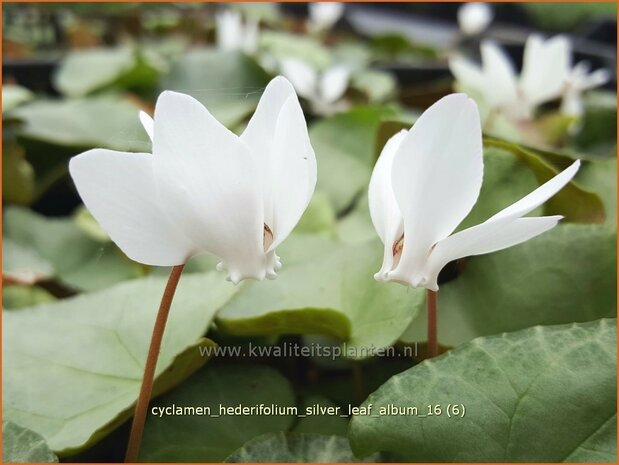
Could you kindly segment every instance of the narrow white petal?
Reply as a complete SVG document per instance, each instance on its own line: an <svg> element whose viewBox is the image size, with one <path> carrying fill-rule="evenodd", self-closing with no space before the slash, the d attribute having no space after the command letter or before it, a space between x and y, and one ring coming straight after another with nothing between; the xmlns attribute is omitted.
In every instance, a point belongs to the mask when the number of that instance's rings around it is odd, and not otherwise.
<svg viewBox="0 0 619 465"><path fill-rule="evenodd" d="M562 216L550 216L548 217L520 218L514 219L505 218L497 220L490 220L486 222L459 232L439 242L431 253L426 272L428 277L426 286L434 291L438 289L437 279L440 271L448 262L462 257L489 253L500 250L519 244L547 231L557 225Z"/></svg>
<svg viewBox="0 0 619 465"><path fill-rule="evenodd" d="M326 70L321 77L319 86L320 88L321 100L330 104L335 102L341 98L346 91L349 82L350 72L346 66L335 66Z"/></svg>
<svg viewBox="0 0 619 465"><path fill-rule="evenodd" d="M489 99L489 103L502 106L517 104L518 99L518 95L516 74L511 61L504 51L492 41L483 41L481 45L481 52L483 68L487 87L486 94Z"/></svg>
<svg viewBox="0 0 619 465"><path fill-rule="evenodd" d="M310 66L304 62L299 60L290 58L281 61L281 71L284 76L289 79L297 93L303 97L310 99L315 99L317 96L317 92L318 76L316 71Z"/></svg>
<svg viewBox="0 0 619 465"><path fill-rule="evenodd" d="M259 172L247 146L235 135L218 122L199 102L189 96L172 92L164 92L158 99L155 112L155 125L153 149L154 156L153 167L163 205L170 217L203 249L221 258L233 282L248 277L263 279L265 274L264 264L266 259L263 249L264 213L262 187Z"/></svg>
<svg viewBox="0 0 619 465"><path fill-rule="evenodd" d="M564 94L561 105L561 112L566 115L576 117L581 117L584 113L584 104L582 100L581 92L576 90L570 90Z"/></svg>
<svg viewBox="0 0 619 465"><path fill-rule="evenodd" d="M315 155L311 145L305 119L297 97L293 93L284 104L278 118L274 136L273 155L270 167L270 184L265 187L271 190L271 197L273 201L273 222L270 226L273 233L273 241L268 251L273 251L290 233L298 222L306 208L313 194L317 178L317 168Z"/></svg>
<svg viewBox="0 0 619 465"><path fill-rule="evenodd" d="M508 218L508 217L515 218L523 216L530 212L545 202L563 188L566 184L570 182L577 172L580 166L580 160L578 160L563 171L518 201L491 217L488 221L495 219Z"/></svg>
<svg viewBox="0 0 619 465"><path fill-rule="evenodd" d="M601 86L607 83L610 79L610 72L606 69L598 69L588 75L585 79L584 85L583 86L583 90L586 90Z"/></svg>
<svg viewBox="0 0 619 465"><path fill-rule="evenodd" d="M536 105L558 98L564 89L570 68L571 54L571 46L568 38L560 35L544 41L539 35L530 35L525 45L520 85L522 92L529 104Z"/></svg>
<svg viewBox="0 0 619 465"><path fill-rule="evenodd" d="M485 97L488 90L489 90L485 76L482 70L479 66L468 59L458 55L449 58L449 66L451 71L458 83L462 85L465 89L469 89Z"/></svg>
<svg viewBox="0 0 619 465"><path fill-rule="evenodd" d="M140 121L142 125L149 137L152 143L153 138L154 126L154 121L148 114L143 111L140 111L139 116Z"/></svg>
<svg viewBox="0 0 619 465"><path fill-rule="evenodd" d="M451 233L470 211L478 198L483 176L482 139L479 116L476 104L464 94L452 94L441 99L422 114L403 140L394 158L392 170L393 190L404 219L404 246L401 259L392 277L404 281L409 277L422 272L432 247Z"/></svg>
<svg viewBox="0 0 619 465"><path fill-rule="evenodd" d="M384 253L382 267L374 277L379 280L384 278L387 272L392 270L394 261L393 252L394 245L403 234L403 222L401 213L393 192L392 183L392 170L393 160L401 143L409 131L403 130L388 139L374 167L368 190L368 195L370 215L375 229L384 245Z"/></svg>
<svg viewBox="0 0 619 465"><path fill-rule="evenodd" d="M150 265L167 266L183 264L196 250L192 243L168 217L161 207L163 202L157 191L152 168L153 156L149 154L116 152L102 149L93 149L72 158L69 164L69 170L82 200L99 224L128 257L138 262Z"/></svg>

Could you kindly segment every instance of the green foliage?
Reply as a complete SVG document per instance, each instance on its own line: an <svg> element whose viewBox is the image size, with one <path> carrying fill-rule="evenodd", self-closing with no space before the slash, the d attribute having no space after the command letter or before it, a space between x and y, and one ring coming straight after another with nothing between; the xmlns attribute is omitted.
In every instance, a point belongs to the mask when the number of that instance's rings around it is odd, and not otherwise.
<svg viewBox="0 0 619 465"><path fill-rule="evenodd" d="M2 463L51 463L58 462L58 458L54 455L45 442L44 438L33 431L29 430L9 421L3 421L2 426Z"/></svg>
<svg viewBox="0 0 619 465"><path fill-rule="evenodd" d="M352 453L347 439L337 436L332 436L321 434L284 433L280 432L262 435L248 442L241 448L236 451L227 458L225 462L238 463L254 462L258 463L269 462L310 463L335 463L376 462L372 459L362 460L356 459Z"/></svg>
<svg viewBox="0 0 619 465"><path fill-rule="evenodd" d="M166 281L160 278L149 278L126 283L101 291L17 311L5 311L3 315L3 353L5 357L3 383L3 417L40 433L55 452L62 456L73 454L92 445L130 417L139 388L156 309ZM216 310L235 293L236 288L222 280L218 274L183 276L179 286L167 326L157 367L155 395L165 392L181 382L206 362L208 358L201 355L197 347L213 344L200 338L208 328Z"/></svg>
<svg viewBox="0 0 619 465"><path fill-rule="evenodd" d="M135 89L154 88L158 77L159 71L151 58L130 46L115 48L101 48L73 51L66 56L54 78L55 86L62 93L70 97L82 97L102 89L119 88Z"/></svg>
<svg viewBox="0 0 619 465"><path fill-rule="evenodd" d="M372 275L379 269L382 258L382 247L376 240L368 243L352 246L341 245L337 251L321 256L282 269L277 280L263 283L248 282L239 293L226 304L217 316L218 326L226 331L240 335L286 334L295 333L326 334L347 341L348 347L357 350L357 354L349 354L355 358L365 358L371 355L369 348L380 349L393 344L423 305L423 289L414 290L392 283L387 284L376 282Z"/></svg>
<svg viewBox="0 0 619 465"><path fill-rule="evenodd" d="M97 290L128 279L135 278L143 274L143 267L125 257L113 243L102 243L85 232L69 219L47 218L20 207L10 207L5 212L6 225L3 234L3 252L9 256L3 256L3 272L22 280L36 282L45 279L55 278L70 288L80 290Z"/></svg>
<svg viewBox="0 0 619 465"><path fill-rule="evenodd" d="M376 131L382 119L392 117L396 114L396 109L389 107L358 107L350 111L323 119L310 126L310 138L316 154L318 165L318 188L328 194L337 212L340 212L350 205L354 199L368 183L373 165L373 148L375 144Z"/></svg>
<svg viewBox="0 0 619 465"><path fill-rule="evenodd" d="M215 117L226 126L233 127L238 124L254 110L261 94L269 79L265 71L251 58L238 52L221 51L210 49L195 48L191 50L176 60L172 62L170 71L163 79L160 86L161 90L171 90L189 94L204 104Z"/></svg>
<svg viewBox="0 0 619 465"><path fill-rule="evenodd" d="M207 415L167 416L158 417L150 415L147 421L140 460L150 462L182 461L191 462L215 462L222 461L247 441L261 434L286 430L291 426L294 418L285 412L281 415L236 415L222 414L218 418ZM282 407L293 407L295 403L294 395L287 380L274 369L263 366L229 364L225 366L220 365L210 366L196 374L180 387L157 401L153 406L164 408L168 406L198 406L210 408L210 415L220 415L220 406L226 409L241 406L253 406L261 404L268 406L275 404Z"/></svg>
<svg viewBox="0 0 619 465"><path fill-rule="evenodd" d="M38 100L17 108L10 115L23 121L24 127L19 131L22 137L55 145L82 148L101 147L124 151L150 151L150 142L138 119L139 107L127 99L112 95L62 100ZM52 152L49 156L55 156Z"/></svg>
<svg viewBox="0 0 619 465"><path fill-rule="evenodd" d="M523 331L477 339L445 355L427 361L392 378L367 399L363 406L372 405L373 413L379 413L381 407L417 407L419 415L428 413L428 406L440 406L441 414L423 417L414 415L355 416L351 422L350 438L353 451L363 457L381 450L397 461L426 462L478 462L483 461L506 462L616 462L616 320L602 320L586 324L530 328ZM458 405L457 412L448 406Z"/></svg>

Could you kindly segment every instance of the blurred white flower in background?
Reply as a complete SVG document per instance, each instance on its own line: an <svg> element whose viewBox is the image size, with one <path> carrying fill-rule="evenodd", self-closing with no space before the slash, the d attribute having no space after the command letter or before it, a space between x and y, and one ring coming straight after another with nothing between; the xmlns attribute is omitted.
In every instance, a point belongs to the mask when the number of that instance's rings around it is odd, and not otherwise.
<svg viewBox="0 0 619 465"><path fill-rule="evenodd" d="M458 10L457 16L459 26L463 34L471 36L479 34L486 30L492 21L493 17L493 12L491 6L485 3L478 2L464 3Z"/></svg>
<svg viewBox="0 0 619 465"><path fill-rule="evenodd" d="M323 114L330 114L336 111L342 107L340 100L344 95L348 87L350 78L350 70L345 65L335 65L322 71L317 70L308 64L298 59L289 58L281 60L280 68L282 74L290 80L298 94L308 100L312 106L312 110L316 113Z"/></svg>
<svg viewBox="0 0 619 465"><path fill-rule="evenodd" d="M318 32L330 29L343 15L345 7L343 3L335 2L313 2L308 4L309 16L308 29L313 32Z"/></svg>
<svg viewBox="0 0 619 465"><path fill-rule="evenodd" d="M308 205L316 183L316 159L310 142L305 118L292 85L279 75L266 88L255 112L241 136L237 136L216 120L202 104L188 95L166 91L157 100L154 120L144 113L139 116L152 142L152 153L128 153L102 149L93 149L71 158L69 165L70 174L85 205L102 228L129 258L140 263L158 266L174 266L184 264L192 256L209 253L221 259L216 269L228 271L228 280L236 283L244 279L273 279L281 265L275 250L292 231Z"/></svg>
<svg viewBox="0 0 619 465"><path fill-rule="evenodd" d="M383 267L374 275L378 281L393 281L414 287L422 287L434 291L438 290L438 274L448 262L462 257L493 252L524 242L554 227L562 216L524 217L553 196L573 178L580 165L578 161L518 201L499 212L481 224L453 233L460 223L466 218L478 199L483 179L483 159L482 134L477 106L474 101L463 94L452 94L441 99L425 111L408 131L404 130L394 136L386 143L375 166L369 186L369 206L373 224L384 245Z"/></svg>
<svg viewBox="0 0 619 465"><path fill-rule="evenodd" d="M578 62L568 74L561 107L561 112L569 116L580 117L584 112L584 106L582 100L582 92L606 84L610 78L610 73L605 69L599 69L590 73L590 64L586 62Z"/></svg>
<svg viewBox="0 0 619 465"><path fill-rule="evenodd" d="M564 92L570 69L571 55L571 45L567 37L561 35L545 40L540 36L535 34L528 37L524 49L523 66L520 76L517 75L512 62L503 49L490 41L483 41L481 45L481 66L461 56L455 56L450 59L449 66L459 84L481 98L489 111L498 110L516 120L528 120L533 118L536 108L542 104L560 98Z"/></svg>
<svg viewBox="0 0 619 465"><path fill-rule="evenodd" d="M248 19L244 20L238 11L228 9L217 12L215 17L216 23L216 42L219 49L224 50L237 50L242 51L248 54L252 54L257 50L259 31L259 25L257 21Z"/></svg>

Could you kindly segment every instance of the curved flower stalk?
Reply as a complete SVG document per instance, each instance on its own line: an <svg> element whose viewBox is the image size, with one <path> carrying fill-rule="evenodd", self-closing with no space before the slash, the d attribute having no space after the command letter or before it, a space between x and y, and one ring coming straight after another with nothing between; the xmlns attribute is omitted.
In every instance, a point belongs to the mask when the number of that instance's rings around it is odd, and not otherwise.
<svg viewBox="0 0 619 465"><path fill-rule="evenodd" d="M340 100L344 95L348 87L350 78L350 71L346 66L340 65L333 66L321 72L318 71L303 61L295 59L283 59L280 67L282 74L290 80L299 95L307 99L310 103L314 112L321 114L330 114L344 107Z"/></svg>
<svg viewBox="0 0 619 465"><path fill-rule="evenodd" d="M569 73L566 81L566 85L561 106L561 110L564 114L578 118L582 116L584 112L584 106L582 100L582 93L587 90L601 86L607 83L611 77L607 69L601 69L591 72L589 63L583 61L576 64Z"/></svg>
<svg viewBox="0 0 619 465"><path fill-rule="evenodd" d="M517 76L512 62L503 50L492 41L483 41L481 45L481 67L462 56L455 56L450 59L449 64L452 73L461 86L479 96L490 111L498 111L515 120L528 120L532 118L538 105L560 98L563 93L570 69L571 55L571 45L567 37L561 35L545 40L540 36L535 34L528 37L524 49L523 66L520 76Z"/></svg>
<svg viewBox="0 0 619 465"><path fill-rule="evenodd" d="M258 46L259 28L258 22L254 20L248 20L244 22L240 12L227 9L219 12L215 15L216 25L216 39L217 47L222 50L239 50L251 55L256 52Z"/></svg>
<svg viewBox="0 0 619 465"><path fill-rule="evenodd" d="M493 19L493 12L491 6L486 3L480 2L470 2L462 5L458 10L458 22L460 29L464 35L471 36L480 34L487 29Z"/></svg>
<svg viewBox="0 0 619 465"><path fill-rule="evenodd" d="M329 29L344 15L345 4L338 2L313 2L308 4L309 16L308 29L313 32L321 32Z"/></svg>
<svg viewBox="0 0 619 465"><path fill-rule="evenodd" d="M382 267L374 277L380 281L393 281L414 287L422 287L432 291L438 291L438 274L448 262L462 257L483 254L507 248L530 239L554 227L562 216L524 217L551 197L567 184L577 172L580 162L574 164L520 200L478 225L458 232L452 233L469 213L476 202L481 188L483 173L482 135L477 105L464 94L452 94L441 99L422 114L410 130L398 133L387 142L374 168L369 187L369 205L373 224L384 245L384 258Z"/></svg>
<svg viewBox="0 0 619 465"><path fill-rule="evenodd" d="M140 118L153 143L153 153L125 153L102 149L90 150L71 159L70 172L81 198L100 225L127 256L140 263L159 266L183 265L193 255L209 253L221 259L217 269L227 270L229 280L235 283L247 278L274 278L280 265L275 249L291 232L309 203L316 183L316 161L299 101L291 84L281 76L270 81L244 133L239 138L215 119L202 104L188 95L167 91L161 94L156 105L154 121L142 112Z"/></svg>

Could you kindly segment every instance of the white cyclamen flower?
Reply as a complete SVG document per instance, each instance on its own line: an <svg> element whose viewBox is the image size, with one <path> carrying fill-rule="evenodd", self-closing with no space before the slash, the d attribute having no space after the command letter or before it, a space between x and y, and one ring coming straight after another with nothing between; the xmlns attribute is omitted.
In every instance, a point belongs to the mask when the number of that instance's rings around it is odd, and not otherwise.
<svg viewBox="0 0 619 465"><path fill-rule="evenodd" d="M466 3L459 7L457 16L460 29L466 35L477 35L484 31L490 24L493 18L492 8L488 4L479 2L469 2L471 3Z"/></svg>
<svg viewBox="0 0 619 465"><path fill-rule="evenodd" d="M71 159L70 172L81 198L100 225L127 256L138 262L150 265L169 266L184 264L193 255L209 253L221 259L218 269L228 271L228 278L235 283L246 278L262 279L275 277L275 272L280 266L275 249L292 231L308 204L316 184L316 160L309 138L305 119L293 88L285 78L277 77L268 85L248 126L239 138L215 119L203 105L190 96L169 91L163 92L157 101L154 120L142 113L141 119L152 141L153 153L127 153L101 149L90 150Z"/></svg>
<svg viewBox="0 0 619 465"><path fill-rule="evenodd" d="M579 117L584 113L584 108L582 100L582 92L605 84L611 78L607 69L601 69L591 72L589 63L585 62L580 62L573 67L568 76L565 87L562 103L561 110L564 114L572 116Z"/></svg>
<svg viewBox="0 0 619 465"><path fill-rule="evenodd" d="M258 22L253 20L248 20L244 23L240 13L232 10L224 10L216 13L216 42L219 49L226 50L239 50L249 54L253 53L257 50L259 27Z"/></svg>
<svg viewBox="0 0 619 465"><path fill-rule="evenodd" d="M410 130L398 133L387 142L374 168L369 187L369 205L373 224L384 245L384 258L382 267L375 276L377 280L398 282L415 287L424 287L434 291L438 290L438 274L447 263L458 258L497 251L526 241L554 227L562 216L524 217L551 197L570 181L578 170L579 161L520 200L478 225L452 234L468 214L478 199L483 177L482 133L476 104L464 94L452 94L441 99L422 114Z"/></svg>
<svg viewBox="0 0 619 465"><path fill-rule="evenodd" d="M337 2L313 2L308 4L309 14L309 28L314 31L320 31L329 29L343 16L344 10L344 4Z"/></svg>
<svg viewBox="0 0 619 465"><path fill-rule="evenodd" d="M350 76L350 71L345 65L335 65L321 72L318 71L306 63L300 60L290 58L282 60L280 69L283 75L287 77L291 82L299 95L309 100L316 112L323 113L328 113L335 103L341 99L345 93L348 87Z"/></svg>
<svg viewBox="0 0 619 465"><path fill-rule="evenodd" d="M500 110L508 116L517 120L524 120L533 118L535 109L541 104L559 98L562 94L570 66L571 56L571 44L565 36L558 36L545 40L537 35L530 35L525 43L522 72L518 78L511 61L504 51L493 42L483 41L481 45L482 64L479 66L465 58L460 56L452 57L449 62L450 69L460 85L480 96L490 109Z"/></svg>

